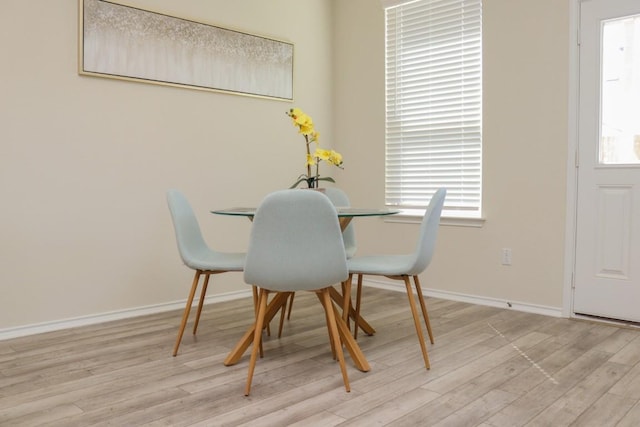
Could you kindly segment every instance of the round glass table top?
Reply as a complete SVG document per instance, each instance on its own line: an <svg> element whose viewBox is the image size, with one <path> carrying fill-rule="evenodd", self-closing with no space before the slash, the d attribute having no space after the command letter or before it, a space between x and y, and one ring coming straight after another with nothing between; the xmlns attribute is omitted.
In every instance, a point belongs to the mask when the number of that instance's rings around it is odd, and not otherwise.
<svg viewBox="0 0 640 427"><path fill-rule="evenodd" d="M393 215L399 213L399 210L383 208L363 208L341 207L335 207L338 213L338 217L356 217L379 216ZM232 208L216 210L212 210L211 213L223 215L240 216L251 217L255 215L257 208L253 207L236 207Z"/></svg>

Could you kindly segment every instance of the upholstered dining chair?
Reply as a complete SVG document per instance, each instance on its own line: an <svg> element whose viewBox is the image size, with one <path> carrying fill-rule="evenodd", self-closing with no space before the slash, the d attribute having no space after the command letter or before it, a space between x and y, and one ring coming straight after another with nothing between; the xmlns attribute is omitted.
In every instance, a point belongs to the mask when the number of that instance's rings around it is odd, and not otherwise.
<svg viewBox="0 0 640 427"><path fill-rule="evenodd" d="M325 189L324 193L330 200L335 207L351 207L350 201L346 192L339 188L335 187L329 187ZM357 250L354 225L352 220L342 233L347 258L350 258L354 256Z"/></svg>
<svg viewBox="0 0 640 427"><path fill-rule="evenodd" d="M342 348L337 328L335 308L329 294L329 287L348 278L345 250L336 210L328 198L316 191L282 190L268 195L259 206L254 217L244 271L244 279L246 283L259 288L259 297L245 395L249 395L257 357L261 344L268 298L271 291L287 297L289 293L299 291L312 291L316 293L325 311L332 351L339 363L346 391L350 389Z"/></svg>
<svg viewBox="0 0 640 427"><path fill-rule="evenodd" d="M347 261L350 275L357 275L358 280L356 295L356 318L360 312L362 289L362 275L372 275L383 276L404 282L407 293L416 331L422 352L426 369L430 369L430 363L411 285L411 277L414 283L431 344L434 344L434 339L426 307L419 280L418 275L424 271L430 263L433 255L442 210L446 194L446 189L442 188L436 191L431 200L422 220L416 249L413 253L402 255L377 255L353 257ZM357 338L358 327L356 322L354 334Z"/></svg>
<svg viewBox="0 0 640 427"><path fill-rule="evenodd" d="M176 356L179 348L188 319L193 301L201 276L205 276L200 295L196 316L193 328L193 335L196 333L209 281L210 275L233 271L242 271L244 266L245 253L231 253L215 251L208 246L203 237L196 217L186 197L180 191L172 189L167 192L167 200L173 223L179 254L184 264L195 271L191 288L187 300L178 334L173 351L173 356Z"/></svg>
<svg viewBox="0 0 640 427"><path fill-rule="evenodd" d="M326 196L327 196L335 207L349 207L351 206L349 197L345 191L336 187L329 187L322 190ZM342 235L343 239L347 258L350 258L354 256L357 250L355 234L355 229L352 221L343 231ZM290 319L295 293L292 293L287 303L283 308L280 319L279 331L278 336L280 337L282 333L284 314L287 310L286 318Z"/></svg>

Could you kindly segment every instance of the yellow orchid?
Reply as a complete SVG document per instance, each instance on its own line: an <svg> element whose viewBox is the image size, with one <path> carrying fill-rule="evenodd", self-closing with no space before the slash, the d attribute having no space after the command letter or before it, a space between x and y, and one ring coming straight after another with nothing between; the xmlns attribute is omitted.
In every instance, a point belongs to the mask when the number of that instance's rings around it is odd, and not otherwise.
<svg viewBox="0 0 640 427"><path fill-rule="evenodd" d="M308 166L312 166L316 165L316 162L315 157L309 154L307 154L307 160L306 165Z"/></svg>
<svg viewBox="0 0 640 427"><path fill-rule="evenodd" d="M342 156L333 150L327 150L319 147L319 134L314 128L313 120L299 108L292 108L286 113L292 120L294 126L298 127L299 131L304 137L306 149L306 162L307 174L300 175L299 179L289 188L296 188L301 182L306 182L309 188L317 188L319 181L323 181L336 182L330 177L321 177L319 174L319 165L322 160L341 168L343 163ZM310 143L316 143L317 146L312 156L310 149ZM312 175L311 169L312 165L316 167L315 175Z"/></svg>
<svg viewBox="0 0 640 427"><path fill-rule="evenodd" d="M309 140L310 142L314 142L318 143L319 136L319 132L318 132L314 130L307 136L309 136Z"/></svg>
<svg viewBox="0 0 640 427"><path fill-rule="evenodd" d="M298 126L300 133L304 135L310 135L314 133L314 127L312 119L301 110L297 108L292 108L288 114L292 119L295 126Z"/></svg>
<svg viewBox="0 0 640 427"><path fill-rule="evenodd" d="M343 163L343 159L341 154L332 150L331 150L328 161L336 166L340 167Z"/></svg>
<svg viewBox="0 0 640 427"><path fill-rule="evenodd" d="M337 152L333 150L328 150L317 148L313 156L319 159L326 161L336 166L341 166L343 161L342 160L342 155Z"/></svg>
<svg viewBox="0 0 640 427"><path fill-rule="evenodd" d="M317 157L318 159L328 161L330 157L332 151L319 148L318 148L315 150L314 157Z"/></svg>

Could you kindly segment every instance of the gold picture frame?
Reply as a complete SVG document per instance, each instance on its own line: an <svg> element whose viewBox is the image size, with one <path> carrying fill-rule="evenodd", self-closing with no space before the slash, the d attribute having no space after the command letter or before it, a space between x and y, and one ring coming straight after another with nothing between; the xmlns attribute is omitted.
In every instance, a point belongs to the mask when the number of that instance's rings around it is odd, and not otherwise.
<svg viewBox="0 0 640 427"><path fill-rule="evenodd" d="M103 0L79 0L79 74L211 91L245 95L288 101L293 101L293 59L294 47L292 43L247 33Z"/></svg>

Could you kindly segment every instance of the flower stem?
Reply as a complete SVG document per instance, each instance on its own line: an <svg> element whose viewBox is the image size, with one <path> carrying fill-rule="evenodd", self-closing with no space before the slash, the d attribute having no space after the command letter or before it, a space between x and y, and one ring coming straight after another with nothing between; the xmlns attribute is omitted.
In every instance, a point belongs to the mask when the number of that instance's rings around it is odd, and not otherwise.
<svg viewBox="0 0 640 427"><path fill-rule="evenodd" d="M314 188L314 180L311 179L311 166L307 161L307 177L309 178L307 182L309 188ZM306 146L307 160L310 156L310 143L308 135L304 135Z"/></svg>

